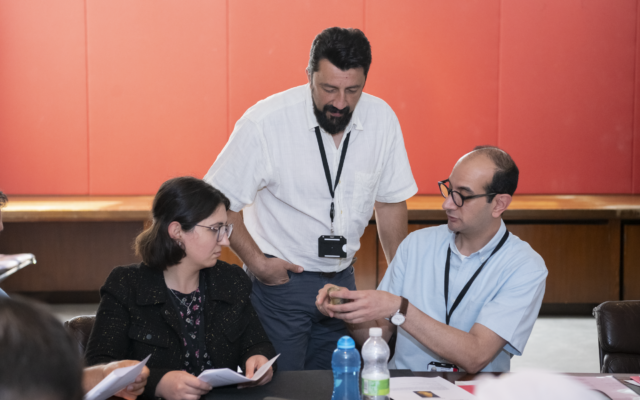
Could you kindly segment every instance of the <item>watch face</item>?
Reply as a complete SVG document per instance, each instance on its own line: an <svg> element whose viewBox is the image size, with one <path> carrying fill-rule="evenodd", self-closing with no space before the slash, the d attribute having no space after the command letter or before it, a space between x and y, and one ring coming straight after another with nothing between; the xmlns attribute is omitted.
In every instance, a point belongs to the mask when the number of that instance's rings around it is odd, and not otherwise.
<svg viewBox="0 0 640 400"><path fill-rule="evenodd" d="M405 321L405 316L399 313L397 313L391 318L391 322L396 325L398 326L404 323Z"/></svg>

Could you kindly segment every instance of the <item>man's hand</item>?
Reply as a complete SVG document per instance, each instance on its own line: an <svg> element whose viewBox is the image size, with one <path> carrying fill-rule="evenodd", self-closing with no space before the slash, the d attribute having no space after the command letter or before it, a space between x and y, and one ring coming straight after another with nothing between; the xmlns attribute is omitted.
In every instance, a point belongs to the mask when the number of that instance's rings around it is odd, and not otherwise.
<svg viewBox="0 0 640 400"><path fill-rule="evenodd" d="M155 394L157 397L161 397L167 400L198 400L203 395L209 392L212 388L210 385L200 380L196 377L184 371L172 371L165 374L157 385Z"/></svg>
<svg viewBox="0 0 640 400"><path fill-rule="evenodd" d="M335 291L327 295L327 290L334 285L328 284L320 290L316 299L316 305L319 311L325 315L343 320L351 324L357 324L379 319L391 317L399 308L401 303L401 298L385 291L373 290L353 291L343 288L339 291ZM345 304L335 305L330 304L330 298L339 298L353 300Z"/></svg>
<svg viewBox="0 0 640 400"><path fill-rule="evenodd" d="M252 378L257 370L269 361L265 356L260 355L256 355L251 357L246 361L245 370L245 376L248 378ZM263 385L271 381L273 374L273 367L270 367L267 371L258 381L241 384L237 385L239 389L247 387L258 386Z"/></svg>
<svg viewBox="0 0 640 400"><path fill-rule="evenodd" d="M128 400L134 400L143 393L149 374L149 370L145 365L142 371L136 378L134 382L114 395ZM103 379L107 377L113 370L120 368L132 366L138 364L140 361L132 360L124 360L120 361L114 362L105 365L103 369Z"/></svg>
<svg viewBox="0 0 640 400"><path fill-rule="evenodd" d="M123 360L101 365L85 368L83 372L83 388L85 393L89 391L116 369L136 365L140 361L132 360ZM136 381L116 394L115 396L127 399L132 400L143 393L149 374L149 369L145 366L140 374L136 377Z"/></svg>
<svg viewBox="0 0 640 400"><path fill-rule="evenodd" d="M303 267L288 262L278 258L271 258L265 257L260 267L251 269L251 271L261 283L271 286L279 285L289 282L287 271L291 271L295 273L299 273L303 272Z"/></svg>

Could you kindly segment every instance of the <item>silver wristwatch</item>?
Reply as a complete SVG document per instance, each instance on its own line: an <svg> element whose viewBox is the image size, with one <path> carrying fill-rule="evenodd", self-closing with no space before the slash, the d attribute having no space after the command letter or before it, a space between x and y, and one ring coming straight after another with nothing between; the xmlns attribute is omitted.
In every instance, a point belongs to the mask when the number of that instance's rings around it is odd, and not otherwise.
<svg viewBox="0 0 640 400"><path fill-rule="evenodd" d="M402 325L405 321L409 302L406 298L402 297L401 298L401 305L399 310L392 316L391 317L391 321L394 325L398 326Z"/></svg>

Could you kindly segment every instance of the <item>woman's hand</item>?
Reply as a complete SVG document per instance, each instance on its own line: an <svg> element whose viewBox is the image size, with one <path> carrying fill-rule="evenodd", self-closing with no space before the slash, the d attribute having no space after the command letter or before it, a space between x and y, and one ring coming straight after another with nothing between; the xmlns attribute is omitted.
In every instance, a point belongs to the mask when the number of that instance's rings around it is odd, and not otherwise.
<svg viewBox="0 0 640 400"><path fill-rule="evenodd" d="M247 360L245 370L245 376L248 378L252 378L257 370L262 366L269 361L267 358L261 355L254 355ZM263 385L271 381L273 374L273 367L270 367L261 378L257 381L238 385L238 389L249 387Z"/></svg>
<svg viewBox="0 0 640 400"><path fill-rule="evenodd" d="M198 400L203 395L209 392L212 388L210 385L200 380L194 376L184 371L171 371L163 376L156 388L155 396L161 397L167 400Z"/></svg>

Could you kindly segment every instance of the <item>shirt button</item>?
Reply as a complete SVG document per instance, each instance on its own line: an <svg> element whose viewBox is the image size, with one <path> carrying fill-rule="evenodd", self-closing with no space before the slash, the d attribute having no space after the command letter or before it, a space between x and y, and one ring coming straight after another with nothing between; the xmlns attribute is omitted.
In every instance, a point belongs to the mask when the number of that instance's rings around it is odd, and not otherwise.
<svg viewBox="0 0 640 400"><path fill-rule="evenodd" d="M153 337L152 336L151 334L147 334L146 337L147 340L149 340Z"/></svg>
<svg viewBox="0 0 640 400"><path fill-rule="evenodd" d="M169 311L167 310L165 310L165 315L169 315Z"/></svg>

